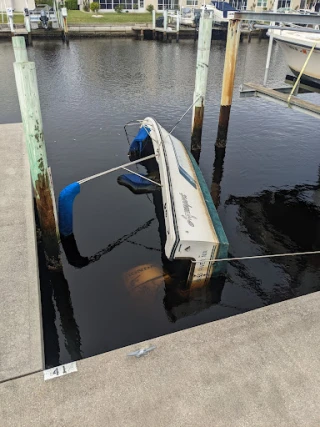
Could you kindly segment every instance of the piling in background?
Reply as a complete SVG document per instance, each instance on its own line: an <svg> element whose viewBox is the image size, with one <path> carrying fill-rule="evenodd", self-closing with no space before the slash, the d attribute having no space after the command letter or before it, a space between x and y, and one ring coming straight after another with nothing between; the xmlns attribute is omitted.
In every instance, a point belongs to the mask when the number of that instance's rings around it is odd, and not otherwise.
<svg viewBox="0 0 320 427"><path fill-rule="evenodd" d="M163 41L166 42L167 40L167 34L168 18L168 12L169 11L165 10L163 12L163 19L164 17L163 24L164 31L163 34Z"/></svg>
<svg viewBox="0 0 320 427"><path fill-rule="evenodd" d="M225 147L227 138L228 128L233 92L237 57L240 37L240 20L229 20L226 49L224 68L222 88L221 104L220 111L216 146L221 147Z"/></svg>
<svg viewBox="0 0 320 427"><path fill-rule="evenodd" d="M32 38L31 29L30 18L29 11L26 7L24 10L24 19L25 27L27 31L28 35L27 36L27 43L30 47L32 44Z"/></svg>
<svg viewBox="0 0 320 427"><path fill-rule="evenodd" d="M262 84L266 85L268 78L269 69L272 51L273 43L273 30L271 30L269 38L269 42L268 49L266 65L265 73L264 78L264 83ZM277 12L278 6L278 0L274 0L273 11L275 13ZM270 25L275 25L275 22L271 22Z"/></svg>
<svg viewBox="0 0 320 427"><path fill-rule="evenodd" d="M61 13L63 20L63 41L69 44L69 35L68 31L67 14L67 9L66 7L62 7L61 9Z"/></svg>
<svg viewBox="0 0 320 427"><path fill-rule="evenodd" d="M14 34L13 16L13 9L10 7L6 9L7 15L7 17L11 33Z"/></svg>
<svg viewBox="0 0 320 427"><path fill-rule="evenodd" d="M176 42L179 42L179 38L180 22L180 13L181 12L177 11L176 20Z"/></svg>
<svg viewBox="0 0 320 427"><path fill-rule="evenodd" d="M207 80L209 63L212 29L212 18L203 15L200 19L199 28L199 33L197 57L195 87L193 99L192 129L191 134L191 150L195 157L199 157L201 146L201 141L204 112L206 90L207 86Z"/></svg>
<svg viewBox="0 0 320 427"><path fill-rule="evenodd" d="M51 182L50 168L48 168L39 97L35 64L32 62L28 62L26 47L24 37L12 37L15 59L14 70L24 131L28 154L32 181L34 193L46 255L47 263L51 268L59 269L61 267L60 262L59 235L56 219L55 210L55 205Z"/></svg>
<svg viewBox="0 0 320 427"><path fill-rule="evenodd" d="M153 35L153 39L154 41L156 37L155 33L156 23L156 12L153 8L152 13L152 23Z"/></svg>

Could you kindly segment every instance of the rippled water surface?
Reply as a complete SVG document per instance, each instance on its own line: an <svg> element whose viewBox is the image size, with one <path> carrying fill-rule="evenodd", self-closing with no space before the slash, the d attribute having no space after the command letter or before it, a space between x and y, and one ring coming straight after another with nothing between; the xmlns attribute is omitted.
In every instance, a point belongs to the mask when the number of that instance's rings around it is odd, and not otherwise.
<svg viewBox="0 0 320 427"><path fill-rule="evenodd" d="M159 199L144 195L133 195L125 188L117 185L117 173L84 184L74 206L75 235L79 251L84 258L98 254L96 261L83 268L71 267L64 257L64 278L42 278L43 313L46 361L48 366L90 356L161 335L237 314L320 289L319 256L233 262L228 265L226 276L212 282L208 288L192 293L171 286L170 278L175 267L168 265L161 254L159 227ZM240 45L235 92L226 153L215 152L215 148L225 44L219 41L212 43L207 99L200 166L213 197L230 243L230 254L235 257L271 253L319 250L319 211L320 203L319 170L320 149L319 138L319 122L315 119L257 98L239 99L238 88L244 81L262 82L268 41L252 40L251 44L244 43ZM69 48L56 41L36 41L28 51L30 60L36 61L48 157L52 170L56 195L69 183L126 162L128 148L123 126L128 121L152 116L169 130L192 103L195 72L196 47L192 41L168 44L130 40L89 39L71 41ZM12 68L13 56L10 42L0 42L0 90L1 100L0 123L21 121ZM287 69L280 50L275 46L271 67L270 82L273 86L282 85ZM129 285L135 267L142 269L151 264L156 279L150 285L138 290ZM187 114L174 133L188 146L190 142L191 113ZM303 95L307 99L320 102L317 95Z"/></svg>

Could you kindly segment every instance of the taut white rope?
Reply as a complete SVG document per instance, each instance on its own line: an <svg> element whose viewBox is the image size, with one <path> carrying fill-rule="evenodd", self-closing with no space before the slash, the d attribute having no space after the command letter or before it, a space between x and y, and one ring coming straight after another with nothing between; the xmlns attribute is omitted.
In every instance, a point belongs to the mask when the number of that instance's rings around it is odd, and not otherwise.
<svg viewBox="0 0 320 427"><path fill-rule="evenodd" d="M125 169L125 167L130 166L134 164L136 164L149 159L157 157L155 156L157 155L153 154L137 160L132 162L127 163L119 166L100 173L90 176L81 180L77 181L80 184L82 184L88 181L93 179L110 173L121 169Z"/></svg>
<svg viewBox="0 0 320 427"><path fill-rule="evenodd" d="M264 255L256 256L236 257L232 258L214 259L207 259L198 261L192 260L192 263L209 262L214 262L233 261L246 260L255 259L274 258L278 257L297 256L311 255L320 254L320 250L318 251L299 252L291 253L278 254Z"/></svg>

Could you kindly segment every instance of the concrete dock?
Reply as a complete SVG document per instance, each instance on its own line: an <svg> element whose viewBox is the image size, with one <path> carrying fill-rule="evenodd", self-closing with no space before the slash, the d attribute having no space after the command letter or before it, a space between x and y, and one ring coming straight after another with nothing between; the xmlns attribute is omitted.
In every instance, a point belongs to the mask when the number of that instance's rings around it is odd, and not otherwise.
<svg viewBox="0 0 320 427"><path fill-rule="evenodd" d="M139 427L143 426L162 427L195 427L212 426L217 427L320 426L320 371L320 292L301 297L229 318L161 337L77 362L77 371L45 381L43 369L40 302L35 233L30 180L21 124L0 125L0 208L0 249L1 253L0 312L0 427L7 427L79 427ZM155 349L140 358L129 357L127 353L155 344Z"/></svg>
<svg viewBox="0 0 320 427"><path fill-rule="evenodd" d="M22 124L7 124L0 127L0 270L0 382L15 377L32 373L43 369L43 359L39 281L33 201L28 159L23 137Z"/></svg>
<svg viewBox="0 0 320 427"><path fill-rule="evenodd" d="M1 427L32 426L51 426L138 427L144 426L163 427L194 427L213 426L217 427L272 426L320 426L320 375L319 371L320 351L320 293L316 293L223 320L158 338L151 341L157 348L141 358L129 357L128 353L134 349L145 347L151 343L142 343L77 362L78 371L45 382L42 372L0 384Z"/></svg>

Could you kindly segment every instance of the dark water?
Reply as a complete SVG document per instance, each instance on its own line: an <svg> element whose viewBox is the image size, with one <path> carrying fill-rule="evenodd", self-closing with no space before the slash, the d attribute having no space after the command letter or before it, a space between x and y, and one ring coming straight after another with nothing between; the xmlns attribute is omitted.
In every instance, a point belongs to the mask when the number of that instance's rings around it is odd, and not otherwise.
<svg viewBox="0 0 320 427"><path fill-rule="evenodd" d="M64 257L65 277L44 277L42 281L44 329L46 360L48 366L92 355L161 335L244 312L320 289L319 256L235 262L229 264L225 277L215 281L207 288L191 294L168 286L168 266L163 265L158 219L152 197L132 195L126 188L117 185L117 173L85 184L75 202L75 235L81 256L90 257L102 250L100 259L81 269L70 266ZM52 168L56 195L69 183L126 162L128 149L123 126L128 121L153 116L165 127L170 129L191 104L194 84L196 49L192 41L169 44L123 40L94 39L71 41L69 48L56 41L36 41L28 56L36 62L49 163ZM319 175L320 149L318 120L257 98L240 100L236 88L226 153L215 151L215 144L225 46L223 42L213 42L200 166L218 208L219 214L230 243L230 255L245 256L284 252L316 250L320 248L319 219L320 198ZM21 121L12 68L13 57L10 42L1 42L0 47L0 65L1 123ZM235 88L245 81L262 82L268 41L253 40L251 44L241 43ZM125 275L131 269L151 263L166 279L158 278L157 285L135 293L126 286ZM271 67L270 84L281 85L288 70L282 58L281 51L275 46ZM174 133L189 147L191 114L187 114ZM319 100L316 95L304 95L305 99Z"/></svg>

